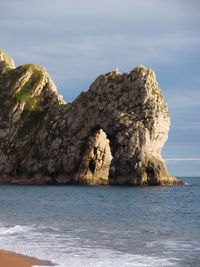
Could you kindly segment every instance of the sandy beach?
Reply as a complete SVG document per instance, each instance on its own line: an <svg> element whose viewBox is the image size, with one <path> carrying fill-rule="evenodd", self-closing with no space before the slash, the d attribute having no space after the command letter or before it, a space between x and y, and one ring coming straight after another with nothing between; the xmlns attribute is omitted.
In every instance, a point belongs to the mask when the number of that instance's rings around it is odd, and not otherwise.
<svg viewBox="0 0 200 267"><path fill-rule="evenodd" d="M1 249L0 254L0 267L31 267L36 265L47 266L53 266L53 264L52 263L47 261L39 260L38 259L11 252L7 251L2 251Z"/></svg>

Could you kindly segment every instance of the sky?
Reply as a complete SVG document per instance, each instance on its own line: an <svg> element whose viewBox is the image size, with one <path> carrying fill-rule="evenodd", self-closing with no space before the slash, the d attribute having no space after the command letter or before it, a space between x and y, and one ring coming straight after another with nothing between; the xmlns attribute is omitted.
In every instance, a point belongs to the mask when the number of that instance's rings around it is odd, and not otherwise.
<svg viewBox="0 0 200 267"><path fill-rule="evenodd" d="M48 0L0 0L0 47L14 59L16 66L27 63L37 63L45 67L57 86L58 91L64 98L66 102L74 100L81 91L87 90L96 77L103 73L111 71L118 67L121 72L129 71L141 64L155 70L158 81L168 105L171 119L171 125L168 140L162 152L165 159L171 175L178 176L200 176L200 33L200 0L104 0L99 1L95 0L58 0L54 1Z"/></svg>

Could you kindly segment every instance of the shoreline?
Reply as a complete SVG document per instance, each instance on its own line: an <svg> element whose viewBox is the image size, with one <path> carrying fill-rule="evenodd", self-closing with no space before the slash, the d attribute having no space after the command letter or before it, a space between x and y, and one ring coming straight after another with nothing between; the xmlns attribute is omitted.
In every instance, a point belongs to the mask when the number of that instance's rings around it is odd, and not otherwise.
<svg viewBox="0 0 200 267"><path fill-rule="evenodd" d="M54 266L56 265L51 262L46 260L42 260L32 257L10 251L4 250L0 250L0 267L31 267L36 265L43 266Z"/></svg>

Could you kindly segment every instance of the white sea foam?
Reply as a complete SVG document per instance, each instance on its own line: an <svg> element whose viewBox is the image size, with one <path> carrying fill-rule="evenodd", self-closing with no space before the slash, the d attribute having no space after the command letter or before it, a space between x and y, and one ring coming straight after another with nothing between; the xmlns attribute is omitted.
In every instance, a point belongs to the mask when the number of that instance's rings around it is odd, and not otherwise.
<svg viewBox="0 0 200 267"><path fill-rule="evenodd" d="M42 259L46 259L58 264L58 267L114 267L148 267L146 266L157 267L174 266L174 262L170 258L161 258L144 255L120 252L112 248L98 248L80 245L80 238L69 233L64 235L56 233L60 230L56 227L50 228L45 226L31 225L17 225L13 226L0 226L0 248L35 257Z"/></svg>
<svg viewBox="0 0 200 267"><path fill-rule="evenodd" d="M32 225L13 225L6 226L0 225L0 249L4 249L50 261L57 264L58 267L114 267L148 267L158 267L179 266L178 263L181 263L181 258L176 256L180 253L187 251L190 253L194 247L198 248L200 244L194 244L190 242L171 240L161 240L149 242L146 243L147 253L149 249L155 251L161 248L165 252L161 257L159 251L156 257L149 254L141 253L137 254L131 251L127 252L122 252L109 245L108 247L101 247L95 246L95 243L91 243L90 236L87 231L82 231L82 229L76 229L73 231L65 231L63 234L63 229L57 226L39 225L34 224ZM103 230L99 232L100 236L108 233ZM119 247L123 248L123 243L121 244L119 239ZM113 229L113 235L117 234ZM91 242L99 242L94 240Z"/></svg>
<svg viewBox="0 0 200 267"><path fill-rule="evenodd" d="M194 249L194 247L198 247L199 245L199 243L193 241L189 241L173 240L167 240L163 241L164 240L160 241L154 241L146 243L146 247L150 248L161 247L161 246L164 247L165 250L181 250L179 251L186 249Z"/></svg>
<svg viewBox="0 0 200 267"><path fill-rule="evenodd" d="M86 254L81 256L81 257L77 255L67 256L61 260L58 259L60 267L64 267L68 266L73 267L82 267L80 266L89 267L109 267L113 266L118 267L124 266L122 267L150 267L148 266L157 267L171 266L175 265L169 261L171 260L167 259L160 259L155 257L149 257L145 255L140 255L120 254L122 255L117 254L113 251L98 250L98 256L92 257ZM91 251L92 253L92 248Z"/></svg>
<svg viewBox="0 0 200 267"><path fill-rule="evenodd" d="M0 235L9 235L22 233L30 231L32 227L28 226L17 225L13 226L3 227L1 225L0 230Z"/></svg>

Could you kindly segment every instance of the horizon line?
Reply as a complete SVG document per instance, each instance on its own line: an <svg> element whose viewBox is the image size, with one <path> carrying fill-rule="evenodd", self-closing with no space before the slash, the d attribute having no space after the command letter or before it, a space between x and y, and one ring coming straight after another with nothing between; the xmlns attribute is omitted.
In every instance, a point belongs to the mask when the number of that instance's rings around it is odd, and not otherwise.
<svg viewBox="0 0 200 267"><path fill-rule="evenodd" d="M169 161L200 161L200 158L164 158L164 160Z"/></svg>

